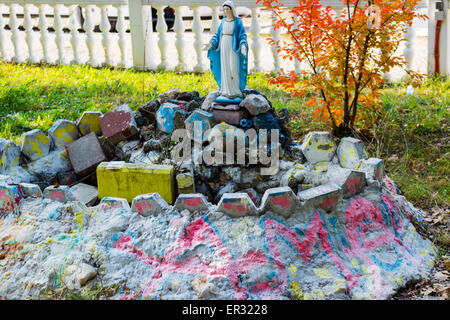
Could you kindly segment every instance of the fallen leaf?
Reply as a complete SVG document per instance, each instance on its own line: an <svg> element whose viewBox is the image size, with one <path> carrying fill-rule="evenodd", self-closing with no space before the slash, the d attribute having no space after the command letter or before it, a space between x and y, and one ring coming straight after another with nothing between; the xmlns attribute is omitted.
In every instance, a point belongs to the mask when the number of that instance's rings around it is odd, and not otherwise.
<svg viewBox="0 0 450 320"><path fill-rule="evenodd" d="M432 294L433 293L435 293L435 289L433 288L427 288L424 292L423 290L423 295L426 296L428 296Z"/></svg>
<svg viewBox="0 0 450 320"><path fill-rule="evenodd" d="M448 256L443 256L442 259L444 263L444 265L446 269L446 270L450 270L450 257Z"/></svg>

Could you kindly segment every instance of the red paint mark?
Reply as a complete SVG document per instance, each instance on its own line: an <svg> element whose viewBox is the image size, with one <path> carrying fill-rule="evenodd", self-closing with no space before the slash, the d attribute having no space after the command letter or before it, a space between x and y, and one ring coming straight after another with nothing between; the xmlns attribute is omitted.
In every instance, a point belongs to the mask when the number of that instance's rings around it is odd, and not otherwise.
<svg viewBox="0 0 450 320"><path fill-rule="evenodd" d="M352 274L350 270L346 267L339 257L333 252L328 233L325 229L319 212L316 212L306 229L306 233L303 239L300 239L298 234L292 229L272 219L266 218L265 221L266 230L265 230L269 253L273 258L276 265L279 270L276 277L280 277L279 282L282 289L286 288L287 284L287 275L286 268L281 261L281 255L276 243L276 238L281 237L292 245L291 246L302 259L307 262L311 262L315 245L319 244L323 250L332 260L338 267L341 272L345 277L351 290L356 286L360 276Z"/></svg>
<svg viewBox="0 0 450 320"><path fill-rule="evenodd" d="M247 273L259 266L267 264L267 258L264 253L254 250L250 250L241 257L233 258L228 249L218 235L204 219L197 219L185 227L179 239L166 251L165 255L161 258L147 254L133 245L130 236L123 236L115 243L114 248L122 252L130 254L149 265L155 269L146 284L142 293L143 296L147 296L156 291L168 276L173 273L186 274L192 274L201 276L216 275L223 275L227 277L230 284L235 290L235 299L243 299L248 298L249 293L253 288L246 288L242 287L241 281L238 275ZM191 256L188 253L201 245L208 246L216 257L220 259L223 263L211 265L208 261L204 261L199 255ZM259 288L272 288L271 286L267 286L263 283L254 285Z"/></svg>
<svg viewBox="0 0 450 320"><path fill-rule="evenodd" d="M272 202L275 205L280 206L285 209L291 206L291 202L289 198L290 197L284 196L275 196L277 197L273 197Z"/></svg>
<svg viewBox="0 0 450 320"><path fill-rule="evenodd" d="M387 189L392 193L395 195L397 195L397 192L395 186L394 186L392 181L386 176L385 175L383 180Z"/></svg>
<svg viewBox="0 0 450 320"><path fill-rule="evenodd" d="M65 197L65 195L60 191L55 191L53 192L49 195L50 200L51 199L56 200L64 199Z"/></svg>
<svg viewBox="0 0 450 320"><path fill-rule="evenodd" d="M146 211L144 210L151 210L152 208L152 204L149 202L151 201L143 200L142 201L138 202L140 201L135 202L134 206L135 206L139 213L142 214Z"/></svg>
<svg viewBox="0 0 450 320"><path fill-rule="evenodd" d="M203 204L203 202L201 198L196 197L194 198L185 199L184 202L187 206L191 207L195 207L199 206Z"/></svg>
<svg viewBox="0 0 450 320"><path fill-rule="evenodd" d="M361 184L360 178L356 177L347 181L347 187L350 194L353 195L357 194L357 192Z"/></svg>
<svg viewBox="0 0 450 320"><path fill-rule="evenodd" d="M9 201L9 198L5 192L0 192L0 200L7 201Z"/></svg>
<svg viewBox="0 0 450 320"><path fill-rule="evenodd" d="M233 205L231 202L225 202L223 205L225 209L230 210L234 210L242 213L247 211L247 208L241 204L237 205Z"/></svg>
<svg viewBox="0 0 450 320"><path fill-rule="evenodd" d="M319 206L322 208L327 208L335 204L338 200L335 198L330 198L326 200Z"/></svg>

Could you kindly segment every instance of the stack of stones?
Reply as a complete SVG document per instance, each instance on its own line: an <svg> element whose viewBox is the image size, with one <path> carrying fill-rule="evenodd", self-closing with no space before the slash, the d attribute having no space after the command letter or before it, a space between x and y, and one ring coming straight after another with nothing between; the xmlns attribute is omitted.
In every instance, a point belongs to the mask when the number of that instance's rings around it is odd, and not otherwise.
<svg viewBox="0 0 450 320"><path fill-rule="evenodd" d="M377 186L382 178L382 162L378 159L368 159L361 141L350 137L342 139L338 147L328 132L313 132L307 135L302 144L291 141L287 128L288 114L286 110L277 113L265 96L257 91L247 88L242 102L238 105L225 107L214 102L219 93L213 92L202 98L195 92L181 92L176 89L163 93L160 97L140 107L134 113L126 103L104 114L98 111L86 111L76 122L63 119L57 120L46 134L37 128L23 134L18 146L11 140L0 139L0 174L8 184L35 183L40 191L50 186L72 186L71 194L86 204L96 204L98 198L109 196L126 198L130 202L138 194L160 192L164 199L171 205L180 194L202 194L208 201L218 204L225 194L236 193L245 193L254 205L258 206L267 190L272 188L287 187L300 196L307 198L308 190L332 183L341 186L352 180L352 186L344 190L344 197L361 191L367 183ZM191 142L200 141L204 147L202 152L208 149L209 137L204 138L204 131L215 128L224 133L243 134L248 130L279 129L282 160L272 175L261 175L261 165L198 164L194 159L199 154L193 154L189 161L179 164L173 162L170 155L171 135L175 129L186 128ZM201 123L200 131L193 129L196 121Z"/></svg>

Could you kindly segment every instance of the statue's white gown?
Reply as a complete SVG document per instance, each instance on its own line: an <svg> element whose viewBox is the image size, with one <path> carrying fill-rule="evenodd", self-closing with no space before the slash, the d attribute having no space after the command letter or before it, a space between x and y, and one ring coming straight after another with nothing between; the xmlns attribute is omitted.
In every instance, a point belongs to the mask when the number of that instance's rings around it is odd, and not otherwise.
<svg viewBox="0 0 450 320"><path fill-rule="evenodd" d="M238 53L235 52L232 47L233 41L234 24L235 24L234 20L230 21L225 20L223 23L222 35L220 43L220 50L221 72L221 89L219 93L222 96L232 99L238 97L242 97L242 93L239 88L239 68Z"/></svg>

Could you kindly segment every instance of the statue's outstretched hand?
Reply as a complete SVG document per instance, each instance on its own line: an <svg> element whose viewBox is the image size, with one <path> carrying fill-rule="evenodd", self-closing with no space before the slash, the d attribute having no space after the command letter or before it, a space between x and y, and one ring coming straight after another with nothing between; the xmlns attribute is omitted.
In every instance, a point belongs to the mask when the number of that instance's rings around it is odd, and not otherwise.
<svg viewBox="0 0 450 320"><path fill-rule="evenodd" d="M205 44L204 46L204 50L206 50L206 51L212 48L212 43L208 42L210 43Z"/></svg>
<svg viewBox="0 0 450 320"><path fill-rule="evenodd" d="M241 51L242 55L246 56L247 54L247 47L244 45L241 46Z"/></svg>

